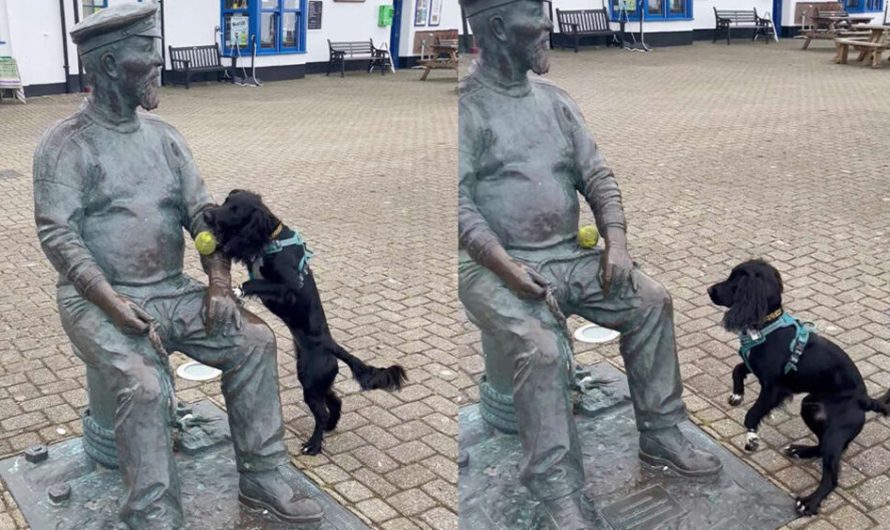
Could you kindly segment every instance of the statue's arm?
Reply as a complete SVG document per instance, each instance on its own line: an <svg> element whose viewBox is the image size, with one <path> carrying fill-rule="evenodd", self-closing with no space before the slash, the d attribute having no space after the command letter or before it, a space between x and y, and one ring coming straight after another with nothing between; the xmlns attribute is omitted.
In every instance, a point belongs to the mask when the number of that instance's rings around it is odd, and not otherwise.
<svg viewBox="0 0 890 530"><path fill-rule="evenodd" d="M506 251L484 217L479 210L475 201L475 189L477 181L476 158L478 129L474 124L469 112L462 106L460 115L458 215L458 227L459 245L466 250L472 259L493 272L515 292L522 296L543 297L546 281L535 271L516 262Z"/></svg>
<svg viewBox="0 0 890 530"><path fill-rule="evenodd" d="M620 190L613 171L609 167L586 126L579 110L575 107L574 129L572 135L578 172L577 189L584 197L591 208L595 218L598 230L603 234L608 244L626 246L625 236L626 222Z"/></svg>
<svg viewBox="0 0 890 530"><path fill-rule="evenodd" d="M34 212L38 238L45 254L55 269L69 281L80 295L100 308L122 331L139 334L145 331L147 325L128 301L120 297L114 290L87 247L78 230L82 223L84 212L83 197L87 184L90 162L84 158L84 150L72 142L62 146L55 145L51 136L41 144L35 154L34 167Z"/></svg>
<svg viewBox="0 0 890 530"><path fill-rule="evenodd" d="M83 197L88 177L89 163L76 145L56 146L51 141L43 143L40 147L52 146L47 149L38 148L34 161L34 212L38 238L45 254L55 269L72 284L79 294L87 298L90 291L102 282L107 283L104 273L95 260L79 232L84 213Z"/></svg>
<svg viewBox="0 0 890 530"><path fill-rule="evenodd" d="M183 197L183 226L190 234L194 238L200 233L210 228L204 219L204 212L215 205L198 170L189 147L181 136L174 131L174 141L177 147L174 157L175 163L178 165ZM208 275L208 281L211 286L218 286L227 290L231 288L231 261L220 252L215 252L209 256L201 256L202 267Z"/></svg>

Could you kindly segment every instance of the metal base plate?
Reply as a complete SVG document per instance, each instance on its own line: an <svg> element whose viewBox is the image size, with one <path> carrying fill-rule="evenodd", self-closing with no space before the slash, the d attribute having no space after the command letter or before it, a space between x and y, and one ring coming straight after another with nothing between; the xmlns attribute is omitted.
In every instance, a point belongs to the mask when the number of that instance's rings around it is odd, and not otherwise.
<svg viewBox="0 0 890 530"><path fill-rule="evenodd" d="M125 493L118 471L98 466L83 453L82 438L77 438L49 446L49 459L36 464L28 463L22 454L0 461L0 476L7 485L32 529L76 529L99 530L122 528L118 515L119 504ZM238 500L238 473L236 469L232 444L228 441L201 449L195 454L176 453L187 529L284 529L296 526L281 523L270 515L243 507ZM324 507L325 517L322 523L307 527L328 530L365 530L369 527L320 489L293 467L288 481L299 494L311 497ZM225 420L225 413L207 400L194 404L194 410L212 418ZM47 495L49 488L66 483L70 486L70 499L54 504Z"/></svg>
<svg viewBox="0 0 890 530"><path fill-rule="evenodd" d="M680 425L681 431L697 447L717 455L724 467L718 476L706 478L685 478L671 471L645 465L638 458L638 435L631 406L626 403L600 409L600 414L575 416L584 456L586 483L584 493L593 503L595 510L595 528L616 530L677 529L696 530L706 528L762 530L779 527L796 518L793 499L713 440L688 420ZM460 450L468 456L467 464L461 467L459 479L460 528L506 528L517 530L545 528L540 521L536 502L518 480L522 451L518 438L493 429L481 418L478 404L460 410ZM621 372L605 362L590 367L599 380L626 380Z"/></svg>

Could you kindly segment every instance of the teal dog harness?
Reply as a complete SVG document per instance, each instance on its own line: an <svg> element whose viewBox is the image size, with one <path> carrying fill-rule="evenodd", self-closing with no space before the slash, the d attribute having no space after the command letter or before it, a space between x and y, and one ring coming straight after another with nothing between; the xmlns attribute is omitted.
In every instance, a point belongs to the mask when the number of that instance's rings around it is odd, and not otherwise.
<svg viewBox="0 0 890 530"><path fill-rule="evenodd" d="M812 322L801 322L784 311L781 316L771 324L760 330L749 329L748 331L739 334L741 344L739 353L749 371L753 372L750 363L750 350L765 342L768 335L772 332L779 329L793 326L797 332L789 347L791 357L785 366L784 373L786 374L797 370L797 366L809 339L810 334L816 330Z"/></svg>
<svg viewBox="0 0 890 530"><path fill-rule="evenodd" d="M305 275L308 270L309 260L314 254L308 247L298 231L294 230L294 235L289 238L281 240L276 239L271 241L265 245L261 254L254 265L248 268L249 279L255 280L254 270L259 270L262 265L263 257L281 252L285 247L292 246L302 246L304 253L297 267L297 271L299 276L299 286L302 287Z"/></svg>

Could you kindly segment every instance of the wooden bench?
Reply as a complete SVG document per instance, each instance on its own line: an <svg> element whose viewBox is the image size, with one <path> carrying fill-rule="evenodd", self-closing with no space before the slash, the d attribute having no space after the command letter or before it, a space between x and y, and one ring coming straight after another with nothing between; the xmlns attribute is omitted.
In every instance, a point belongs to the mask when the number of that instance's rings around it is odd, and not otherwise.
<svg viewBox="0 0 890 530"><path fill-rule="evenodd" d="M388 50L379 49L374 46L372 39L365 41L354 41L332 42L329 38L328 40L330 55L326 74L328 76L333 66L340 64L341 73L341 77L345 77L345 62L348 60L369 60L368 72L370 73L375 67L380 67L381 75L385 75L387 69L390 65L390 60Z"/></svg>
<svg viewBox="0 0 890 530"><path fill-rule="evenodd" d="M616 32L610 28L609 18L605 9L572 10L555 9L560 35L564 35L568 40L570 44L559 43L560 47L572 47L577 54L581 37L605 37L607 46L611 45L612 40ZM564 39L555 39L559 41Z"/></svg>
<svg viewBox="0 0 890 530"><path fill-rule="evenodd" d="M763 35L768 43L769 38L774 36L775 29L770 19L759 17L755 9L749 10L719 10L715 7L713 7L715 15L716 26L714 36L712 42L716 42L720 32L725 30L727 46L730 44L731 34L731 28L742 29L753 29L754 32L752 40L756 40L757 36Z"/></svg>
<svg viewBox="0 0 890 530"><path fill-rule="evenodd" d="M840 64L846 64L848 59L849 48L856 48L859 52L858 61L862 61L870 55L872 68L881 68L881 56L884 50L890 50L890 30L880 26L870 28L870 36L867 38L839 38L835 39L837 49L837 53L835 61Z"/></svg>
<svg viewBox="0 0 890 530"><path fill-rule="evenodd" d="M458 47L458 39L447 39L436 37L435 43L431 47L431 53L429 57L421 59L419 64L424 67L424 72L420 79L422 81L426 79L432 70L439 69L448 69L458 71L459 66Z"/></svg>
<svg viewBox="0 0 890 530"><path fill-rule="evenodd" d="M803 30L805 41L802 49L806 50L813 40L833 40L839 38L867 37L870 32L857 30L856 23L868 21L871 17L861 16L852 17L844 10L824 10L816 9L805 14L810 26Z"/></svg>
<svg viewBox="0 0 890 530"><path fill-rule="evenodd" d="M217 81L221 81L226 70L222 63L222 58L218 46L214 45L209 45L182 47L168 46L172 69L170 81L175 87L178 77L180 80L179 84L183 84L189 89L192 75L199 73L217 73Z"/></svg>

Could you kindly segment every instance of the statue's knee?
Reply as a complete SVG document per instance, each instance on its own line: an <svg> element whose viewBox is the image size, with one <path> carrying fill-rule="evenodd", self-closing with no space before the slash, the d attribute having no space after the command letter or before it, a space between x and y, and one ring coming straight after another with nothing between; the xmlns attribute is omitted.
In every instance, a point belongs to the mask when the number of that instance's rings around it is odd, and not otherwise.
<svg viewBox="0 0 890 530"><path fill-rule="evenodd" d="M161 388L159 378L163 375L158 373L158 369L151 367L146 367L136 371L130 375L127 386L123 390L122 401L132 403L133 406L140 407L150 407L158 404L164 401L165 397Z"/></svg>
<svg viewBox="0 0 890 530"><path fill-rule="evenodd" d="M661 284L648 278L641 288L643 301L645 306L650 307L672 309L672 298L668 290Z"/></svg>
<svg viewBox="0 0 890 530"><path fill-rule="evenodd" d="M528 333L524 338L530 354L528 358L533 370L541 371L545 372L559 369L565 362L559 347L558 340L547 330L542 329L537 331Z"/></svg>
<svg viewBox="0 0 890 530"><path fill-rule="evenodd" d="M276 350L276 341L274 333L265 322L257 318L249 319L245 318L241 331L242 336L247 346L256 348L258 352L270 352L274 354Z"/></svg>

